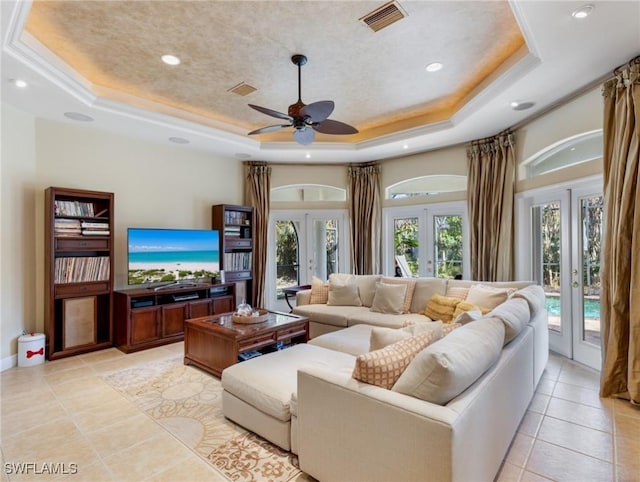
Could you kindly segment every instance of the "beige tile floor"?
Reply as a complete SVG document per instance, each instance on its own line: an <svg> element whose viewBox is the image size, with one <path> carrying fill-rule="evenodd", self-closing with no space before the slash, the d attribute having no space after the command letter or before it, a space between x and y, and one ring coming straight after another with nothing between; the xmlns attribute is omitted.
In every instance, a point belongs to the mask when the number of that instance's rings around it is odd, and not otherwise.
<svg viewBox="0 0 640 482"><path fill-rule="evenodd" d="M183 352L183 343L171 345L129 355L110 349L60 360L29 368L12 368L1 373L1 418L2 480L59 480L71 476L24 476L6 473L15 469L16 462L63 462L68 472L77 466L77 473L70 478L75 481L130 480L176 481L223 480L210 466L169 434L158 424L103 381L99 375L149 361L172 357ZM551 355L546 371L497 478L498 481L640 481L640 411L621 401L598 398L598 373L557 355Z"/></svg>

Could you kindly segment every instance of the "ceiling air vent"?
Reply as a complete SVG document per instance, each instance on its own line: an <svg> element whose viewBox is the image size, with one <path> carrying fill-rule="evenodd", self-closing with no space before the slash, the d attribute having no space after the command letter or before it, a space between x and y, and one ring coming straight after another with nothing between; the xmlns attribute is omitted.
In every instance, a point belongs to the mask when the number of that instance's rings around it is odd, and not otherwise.
<svg viewBox="0 0 640 482"><path fill-rule="evenodd" d="M241 96L245 96L257 90L256 88L244 82L242 82L227 90L227 91Z"/></svg>
<svg viewBox="0 0 640 482"><path fill-rule="evenodd" d="M376 32L408 16L396 1L387 3L370 13L359 19L375 32Z"/></svg>

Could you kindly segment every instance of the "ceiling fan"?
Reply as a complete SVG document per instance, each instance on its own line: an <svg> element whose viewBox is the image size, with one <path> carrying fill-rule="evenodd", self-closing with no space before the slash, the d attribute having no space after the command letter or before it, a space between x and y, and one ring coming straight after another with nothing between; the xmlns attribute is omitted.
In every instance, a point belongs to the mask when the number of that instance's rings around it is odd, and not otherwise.
<svg viewBox="0 0 640 482"><path fill-rule="evenodd" d="M274 110L251 104L247 104L252 108L267 115L288 121L290 123L267 126L248 133L248 135L262 134L279 130L290 127L294 128L293 136L295 141L304 145L311 144L315 137L315 131L326 134L339 135L345 135L358 133L357 129L345 123L329 119L328 118L334 110L335 102L328 100L315 102L308 105L304 104L301 99L301 66L306 64L307 56L296 54L291 57L291 62L298 66L298 101L288 107L288 115Z"/></svg>

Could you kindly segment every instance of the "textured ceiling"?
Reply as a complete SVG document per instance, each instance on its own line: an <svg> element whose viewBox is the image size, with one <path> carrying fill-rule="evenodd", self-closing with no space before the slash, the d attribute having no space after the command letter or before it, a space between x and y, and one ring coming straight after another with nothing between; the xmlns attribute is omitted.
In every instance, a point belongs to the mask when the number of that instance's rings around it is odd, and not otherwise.
<svg viewBox="0 0 640 482"><path fill-rule="evenodd" d="M297 99L297 67L290 62L291 54L302 53L310 59L302 69L302 98L305 103L332 99L337 106L330 118L354 125L361 133L350 136L317 136L322 141L356 142L448 119L481 89L527 53L524 40L507 1L460 2L404 1L400 3L408 17L376 33L358 20L385 2L357 1L265 1L259 2L237 1L35 1L27 18L26 30L88 82L95 95L223 129L240 135L257 128L278 122L247 107L248 102L283 112ZM228 90L243 81L258 90L246 96L238 96ZM261 135L260 141L291 140L290 131ZM183 60L179 66L169 67L159 60L167 52ZM428 74L424 67L435 60L445 64L440 72Z"/></svg>

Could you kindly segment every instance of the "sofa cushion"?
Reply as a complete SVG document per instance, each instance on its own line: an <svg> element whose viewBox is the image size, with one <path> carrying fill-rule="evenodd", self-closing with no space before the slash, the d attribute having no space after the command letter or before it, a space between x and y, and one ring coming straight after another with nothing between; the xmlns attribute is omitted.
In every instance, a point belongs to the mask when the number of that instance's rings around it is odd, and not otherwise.
<svg viewBox="0 0 640 482"><path fill-rule="evenodd" d="M355 278L362 306L371 307L373 302L374 297L376 290L376 286L382 275L356 275Z"/></svg>
<svg viewBox="0 0 640 482"><path fill-rule="evenodd" d="M504 323L505 329L505 336L504 343L505 345L517 336L526 325L530 319L529 304L523 299L515 298L511 298L497 307L489 313L489 316L498 318Z"/></svg>
<svg viewBox="0 0 640 482"><path fill-rule="evenodd" d="M323 366L336 370L351 368L355 360L354 356L319 347L306 344L299 344L290 348L258 357L231 366L222 371L221 382L223 389L257 409L282 421L288 421L290 417L290 404L291 394L297 391L297 372L299 368L309 365L318 366Z"/></svg>
<svg viewBox="0 0 640 482"><path fill-rule="evenodd" d="M370 384L376 385L387 389L391 388L407 366L416 355L431 343L437 339L437 333L433 329L399 341L379 350L374 351L361 355L356 358L353 374L353 378L364 382Z"/></svg>
<svg viewBox="0 0 640 482"><path fill-rule="evenodd" d="M366 353L370 352L370 341L371 331L375 328L371 325L359 324L353 326L321 335L310 340L308 344L314 345L333 350L357 356Z"/></svg>
<svg viewBox="0 0 640 482"><path fill-rule="evenodd" d="M415 322L429 322L431 319L422 314L412 313L398 315L374 312L368 309L360 308L359 310L355 310L349 314L347 322L349 326L360 324L366 324L385 327L395 328L399 328Z"/></svg>
<svg viewBox="0 0 640 482"><path fill-rule="evenodd" d="M384 277L380 280L384 283L389 284L398 284L405 285L406 289L402 312L405 313L409 313L410 311L413 294L416 285L416 281L412 279L391 277Z"/></svg>
<svg viewBox="0 0 640 482"><path fill-rule="evenodd" d="M424 315L434 320L440 320L446 323L450 323L453 319L456 306L462 301L458 298L448 297L435 294L429 301L424 311Z"/></svg>
<svg viewBox="0 0 640 482"><path fill-rule="evenodd" d="M497 361L502 350L505 330L504 325L498 318L488 317L465 325L418 353L394 385L392 390L434 403L444 405L461 393L472 384L489 368Z"/></svg>
<svg viewBox="0 0 640 482"><path fill-rule="evenodd" d="M413 313L423 313L428 302L434 294L445 295L447 286L447 279L429 278L417 278L411 303L410 312Z"/></svg>
<svg viewBox="0 0 640 482"><path fill-rule="evenodd" d="M465 301L487 308L492 309L506 301L510 294L514 292L516 288L511 288L492 286L484 284L476 284L471 286Z"/></svg>
<svg viewBox="0 0 640 482"><path fill-rule="evenodd" d="M375 312L394 314L401 314L403 311L405 297L407 288L407 284L391 284L380 282L377 284L373 302L370 309Z"/></svg>
<svg viewBox="0 0 640 482"><path fill-rule="evenodd" d="M530 312L533 319L541 310L545 309L545 293L542 287L538 285L532 285L519 289L512 294L512 298L521 298L526 300L529 305Z"/></svg>
<svg viewBox="0 0 640 482"><path fill-rule="evenodd" d="M329 289L327 305L330 306L361 306L361 301L359 297L358 288L354 275L340 275L332 274L329 279Z"/></svg>
<svg viewBox="0 0 640 482"><path fill-rule="evenodd" d="M325 282L315 276L312 276L311 289L311 294L309 302L311 304L326 304L328 300L329 285L328 282Z"/></svg>
<svg viewBox="0 0 640 482"><path fill-rule="evenodd" d="M312 321L328 325L343 327L348 326L348 320L352 317L360 313L370 314L369 309L358 306L333 306L317 304L308 304L294 307L293 313L297 315L308 317Z"/></svg>

